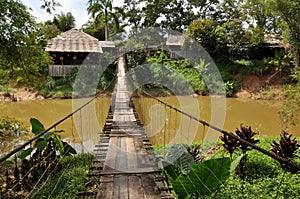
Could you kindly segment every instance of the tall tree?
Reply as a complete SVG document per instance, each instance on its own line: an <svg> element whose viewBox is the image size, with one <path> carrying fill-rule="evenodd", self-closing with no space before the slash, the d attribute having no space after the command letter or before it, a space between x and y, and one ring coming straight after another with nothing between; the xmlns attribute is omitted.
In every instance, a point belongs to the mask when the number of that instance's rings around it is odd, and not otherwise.
<svg viewBox="0 0 300 199"><path fill-rule="evenodd" d="M101 17L102 16L104 16L105 26L105 40L109 39L108 38L108 30L109 14L112 13L112 9L113 9L111 0L88 0L88 6L87 10L90 15L91 13L94 20L95 27L96 29L96 25Z"/></svg>
<svg viewBox="0 0 300 199"><path fill-rule="evenodd" d="M69 30L75 27L75 19L71 12L69 12L66 14L62 13L58 15L55 15L53 19L53 24L57 26L60 30L64 32Z"/></svg>
<svg viewBox="0 0 300 199"><path fill-rule="evenodd" d="M273 6L274 12L278 13L281 18L285 23L288 31L287 36L288 36L288 40L292 46L293 51L295 58L295 69L299 68L300 60L300 1L298 0L270 0L270 2Z"/></svg>
<svg viewBox="0 0 300 199"><path fill-rule="evenodd" d="M198 17L205 19L206 18L215 18L215 14L217 10L216 10L218 3L219 5L219 0L187 0L187 1L190 5L195 11Z"/></svg>
<svg viewBox="0 0 300 199"><path fill-rule="evenodd" d="M25 86L32 86L36 82L40 67L45 66L50 59L47 53L43 50L39 40L34 19L27 10L27 8L20 0L2 0L0 3L0 44L2 48L0 48L0 76L1 84L8 84L13 82L15 84Z"/></svg>
<svg viewBox="0 0 300 199"><path fill-rule="evenodd" d="M124 4L123 6L125 17L128 20L127 25L131 26L135 29L139 28L141 24L142 14L139 2L135 0L124 0Z"/></svg>

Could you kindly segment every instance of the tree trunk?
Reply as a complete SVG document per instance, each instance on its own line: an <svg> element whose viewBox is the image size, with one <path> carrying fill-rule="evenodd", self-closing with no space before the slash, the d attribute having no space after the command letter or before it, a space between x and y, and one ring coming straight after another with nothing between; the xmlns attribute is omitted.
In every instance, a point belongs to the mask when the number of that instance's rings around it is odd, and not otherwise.
<svg viewBox="0 0 300 199"><path fill-rule="evenodd" d="M108 13L106 9L105 11L105 41L109 40L108 39Z"/></svg>
<svg viewBox="0 0 300 199"><path fill-rule="evenodd" d="M299 46L296 50L295 59L295 70L298 70L300 62L300 51Z"/></svg>

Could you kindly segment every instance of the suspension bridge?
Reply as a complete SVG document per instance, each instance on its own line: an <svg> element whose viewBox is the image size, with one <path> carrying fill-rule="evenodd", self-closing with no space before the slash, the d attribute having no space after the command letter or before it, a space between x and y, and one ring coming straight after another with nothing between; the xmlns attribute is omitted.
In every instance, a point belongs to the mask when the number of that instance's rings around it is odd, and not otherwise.
<svg viewBox="0 0 300 199"><path fill-rule="evenodd" d="M175 197L172 194L172 190L158 165L159 160L154 153L149 139L142 122L140 120L131 98L127 80L125 77L126 71L125 61L123 57L119 57L117 66L117 80L112 97L112 101L103 129L99 134L98 143L94 146L93 159L88 174L89 179L85 183L86 190L77 194L82 198L97 198L101 199L108 198L123 198L121 199L133 198L170 199ZM170 113L170 117L172 110L176 115L181 113L181 117L186 117L190 123L192 121L212 129L222 134L237 140L246 145L296 169L300 171L300 166L291 161L259 147L230 133L208 123L178 109L154 97L147 93L143 93L149 98L164 106ZM0 159L0 164L40 138L52 129L56 129L57 126L67 120L82 116L82 111L88 107L99 95L96 96L67 116L11 152ZM166 138L168 132L164 131L164 148L167 145ZM166 118L157 118L162 120L166 121ZM89 190L88 187L94 187Z"/></svg>

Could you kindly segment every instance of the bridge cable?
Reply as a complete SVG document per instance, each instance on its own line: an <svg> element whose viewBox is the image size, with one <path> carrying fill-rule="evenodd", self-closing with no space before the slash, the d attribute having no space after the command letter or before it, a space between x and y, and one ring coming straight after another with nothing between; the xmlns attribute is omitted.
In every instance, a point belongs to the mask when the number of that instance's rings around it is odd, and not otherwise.
<svg viewBox="0 0 300 199"><path fill-rule="evenodd" d="M243 144L244 144L250 147L267 155L277 160L282 163L286 164L298 170L300 170L300 165L294 162L289 159L279 156L276 154L272 152L266 150L258 146L243 139L242 139L230 132L228 132L217 127L203 120L197 118L174 107L171 105L170 105L155 97L143 90L142 92L147 96L154 99L160 103L164 104L166 106L175 110L185 116L190 117L190 120L193 120L204 125L205 126L225 135L236 140L237 140Z"/></svg>

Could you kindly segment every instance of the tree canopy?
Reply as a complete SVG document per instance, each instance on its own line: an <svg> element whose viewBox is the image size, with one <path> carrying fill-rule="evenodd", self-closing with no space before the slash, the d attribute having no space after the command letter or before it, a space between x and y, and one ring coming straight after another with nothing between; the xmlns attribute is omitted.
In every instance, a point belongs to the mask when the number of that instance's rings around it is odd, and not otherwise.
<svg viewBox="0 0 300 199"><path fill-rule="evenodd" d="M33 85L38 77L40 67L47 64L50 59L43 50L39 43L38 33L36 28L36 24L34 19L27 10L28 9L23 3L18 0L2 0L0 3L0 43L2 47L0 49L0 75L1 85L13 82L17 85L33 86Z"/></svg>

